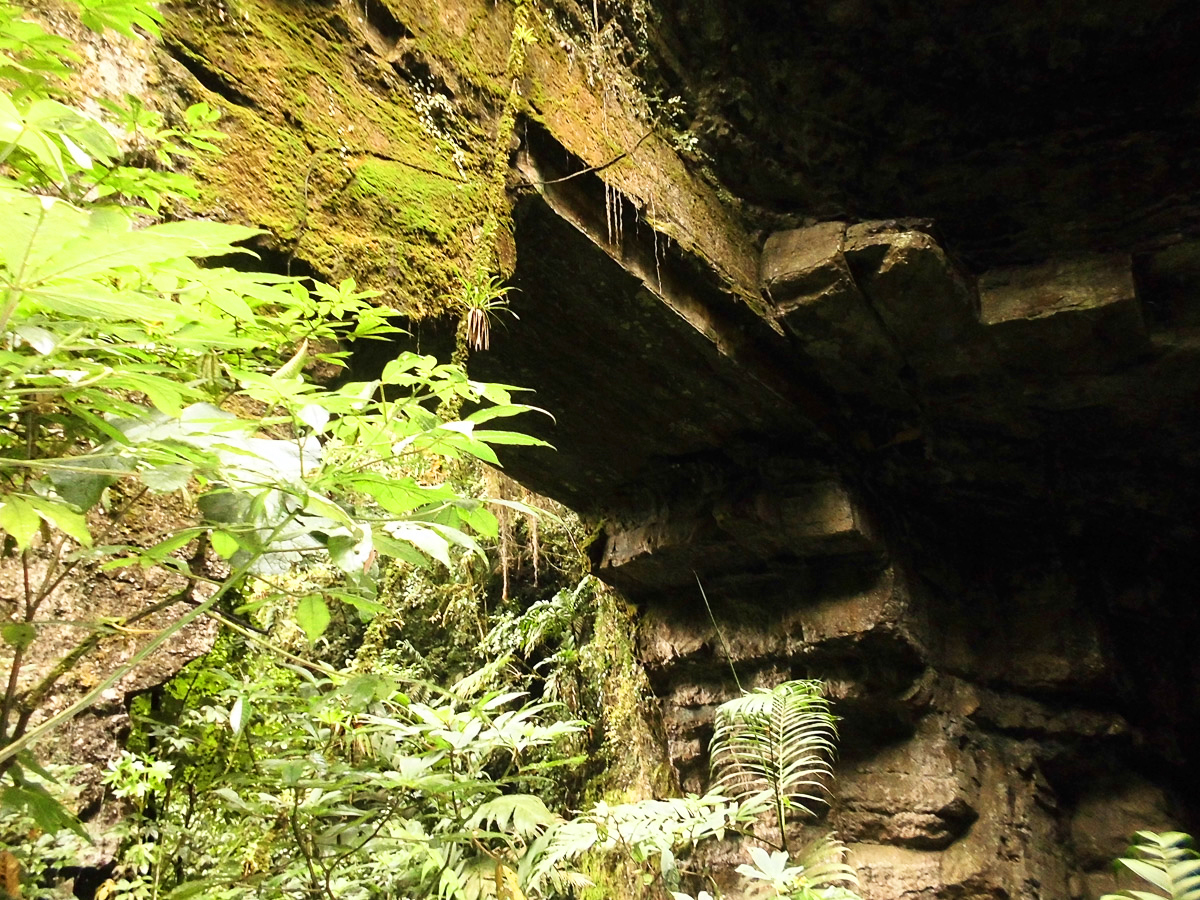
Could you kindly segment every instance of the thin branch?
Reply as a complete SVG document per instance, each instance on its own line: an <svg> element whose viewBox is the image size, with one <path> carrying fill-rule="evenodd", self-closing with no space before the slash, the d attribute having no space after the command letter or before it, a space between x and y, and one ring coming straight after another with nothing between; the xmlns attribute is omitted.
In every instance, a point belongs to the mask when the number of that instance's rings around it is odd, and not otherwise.
<svg viewBox="0 0 1200 900"><path fill-rule="evenodd" d="M221 612L214 609L207 612L207 616L267 650L295 664L309 669L326 677L335 678L344 677L341 673L320 663L305 659L289 652L248 628L238 623Z"/></svg>
<svg viewBox="0 0 1200 900"><path fill-rule="evenodd" d="M132 507L136 503L150 490L147 486L143 486L141 490L133 497L114 515L110 518L110 522L98 537L93 540L101 543L107 538ZM53 581L46 583L39 589L36 606L40 605L82 561L82 557L77 557L65 566ZM56 564L60 561L61 543L51 555ZM54 565L47 570L46 579L52 576Z"/></svg>
<svg viewBox="0 0 1200 900"><path fill-rule="evenodd" d="M60 679L86 656L96 649L105 638L119 636L129 626L188 598L194 586L188 586L181 591L147 607L119 622L103 623L90 635L82 641L69 653L60 659L38 684L23 694L19 701L22 711L21 717L13 734L14 739L20 738L30 717Z"/></svg>
<svg viewBox="0 0 1200 900"><path fill-rule="evenodd" d="M209 598L196 606L177 620L74 703L0 748L0 775L7 771L16 755L38 738L57 727L91 706L108 690L141 664L181 630L187 627L215 606L231 591L242 583L256 557L251 557L231 572L228 577ZM294 518L294 512L277 526L267 542L274 539ZM27 709L22 717L26 724L32 713Z"/></svg>
<svg viewBox="0 0 1200 900"><path fill-rule="evenodd" d="M300 800L300 788L293 788L294 799L292 809L289 815L289 819L293 835L298 847L306 862L311 882L318 892L325 893L329 900L336 900L335 896L327 888L327 878L324 884L318 877L312 856L299 827L298 818L298 811Z"/></svg>
<svg viewBox="0 0 1200 900"><path fill-rule="evenodd" d="M587 174L600 172L633 155L645 140L654 133L653 129L645 132L638 140L631 149L624 151L606 162L595 166L590 166L564 176L547 180L533 180L528 183L537 186L558 184Z"/></svg>

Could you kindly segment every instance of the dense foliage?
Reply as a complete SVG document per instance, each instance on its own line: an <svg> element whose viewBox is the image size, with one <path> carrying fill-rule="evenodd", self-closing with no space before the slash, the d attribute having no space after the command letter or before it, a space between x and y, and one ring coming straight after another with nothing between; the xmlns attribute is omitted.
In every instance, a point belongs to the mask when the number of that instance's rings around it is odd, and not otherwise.
<svg viewBox="0 0 1200 900"><path fill-rule="evenodd" d="M602 710L598 684L632 665L627 626L605 591L590 577L521 605L507 598L508 517L533 512L520 502L464 488L475 463L496 463L492 444L539 442L488 423L530 411L507 386L473 383L461 367L403 352L368 382L338 373L353 342L387 338L395 328L352 281L333 286L252 270L253 229L186 218L184 204L196 188L180 168L192 154L218 152L217 112L201 103L168 119L132 98L86 114L68 89L74 48L21 9L0 2L0 400L0 514L4 558L20 584L0 628L5 657L0 727L0 842L0 896L59 897L92 850L72 810L71 770L40 765L31 748L190 625L211 616L227 627L213 652L134 705L134 735L104 776L109 798L123 813L106 840L117 841L97 897L519 898L575 895L590 883L580 872L588 855L612 855L641 871L648 891L661 896L704 878L688 858L701 842L733 832L759 839L740 873L785 897L851 897L839 845L823 839L805 854L789 855L787 824L803 788L818 795L828 773L833 721L815 683L790 683L723 706L713 749L717 790L702 797L610 802L587 797L585 759L626 766L618 720L635 718L639 687L618 688L620 715ZM49 666L28 663L53 620L51 599L75 573L161 568L178 580L169 596L123 614L84 622L84 637ZM156 34L160 15L143 0L81 0L76 12L88 28ZM112 637L139 636L136 652L52 711L46 705ZM505 287L489 277L466 286L470 345L486 347L489 317L504 309ZM180 514L148 545L117 540L120 521L171 496ZM498 542L506 565L502 601L487 609L488 547ZM446 658L432 661L411 641L422 627L449 632ZM432 596L432 614L415 598Z"/></svg>
<svg viewBox="0 0 1200 900"><path fill-rule="evenodd" d="M329 380L354 341L384 338L396 329L350 280L337 287L211 263L243 254L254 229L197 220L164 221L171 205L196 194L190 178L167 168L195 153L216 151L215 111L201 104L181 114L175 127L133 98L97 118L72 105L68 82L75 49L15 6L0 9L0 330L0 517L5 553L17 560L19 593L0 630L6 655L0 720L0 769L5 807L20 810L48 832L74 824L47 794L28 746L83 709L185 627L253 590L261 602L284 602L311 642L322 635L338 602L368 618L377 611L375 580L380 558L450 566L461 553L483 556L476 537L497 535L497 518L479 501L465 498L439 474L458 459L496 460L490 443L539 443L516 433L488 429L485 423L526 411L505 387L471 382L461 368L405 352L372 381ZM161 566L183 577L178 593L113 621L86 622L91 633L31 683L23 677L26 658L52 620L46 602L73 572ZM107 638L174 606L185 610L66 708L47 715L42 706L64 679ZM112 542L121 519L162 495L179 495L196 512L148 547ZM90 27L157 33L158 13L147 3L88 0L77 11ZM281 573L321 560L341 574L318 590L288 588ZM435 412L467 401L477 410L461 421L446 421Z"/></svg>

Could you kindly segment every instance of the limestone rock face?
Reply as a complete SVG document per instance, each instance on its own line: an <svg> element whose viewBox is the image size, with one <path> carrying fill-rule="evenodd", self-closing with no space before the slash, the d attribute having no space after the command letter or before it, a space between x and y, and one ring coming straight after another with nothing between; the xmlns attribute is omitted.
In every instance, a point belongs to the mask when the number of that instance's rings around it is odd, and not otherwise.
<svg viewBox="0 0 1200 900"><path fill-rule="evenodd" d="M1129 361L1147 348L1149 337L1134 286L1130 259L1119 255L1066 260L1036 266L990 270L980 282L981 317L995 339L1006 363L1020 369L1045 372L1102 371Z"/></svg>
<svg viewBox="0 0 1200 900"><path fill-rule="evenodd" d="M1142 4L1120 0L1035 7L1013 0L998 0L983 6L932 1L917 8L904 3L826 0L800 5L783 0L659 0L653 7L652 61L689 106L695 137L730 192L776 213L847 221L912 216L933 218L976 266L1032 262L1094 249L1125 250L1142 241L1166 238L1193 228L1199 174L1190 165L1197 109L1179 101L1179 88L1194 83L1198 64L1191 47L1200 12L1186 0Z"/></svg>
<svg viewBox="0 0 1200 900"><path fill-rule="evenodd" d="M825 380L840 392L882 394L887 391L888 399L901 407L912 405L899 376L905 363L881 321L859 289L844 254L846 230L845 222L827 222L801 229L771 233L763 248L761 269L764 288L773 301L781 322L818 368Z"/></svg>
<svg viewBox="0 0 1200 900"><path fill-rule="evenodd" d="M508 473L603 523L594 551L597 571L643 609L639 640L683 786L703 788L713 709L737 689L797 676L825 678L842 724L838 790L827 818L851 840L867 898L1094 898L1110 887L1102 866L1135 828L1192 823L1200 804L1192 773L1200 759L1200 669L1196 660L1200 466L1200 169L1195 164L1198 5L1182 0L1054 5L676 0L604 5L549 1L520 79L506 72L512 8L475 0L287 8L252 0L235 23L199 6L173 26L173 55L204 91L224 92L245 161L282 179L281 201L232 165L213 179L231 214L272 229L278 251L326 275L352 274L397 299L449 290L473 251L489 197L462 186L447 143L420 123L413 100L424 83L459 112L465 165L478 174L500 158L513 229L498 246L519 318L469 361L472 377L534 388L533 402L554 414L523 424L557 451L514 447L502 455ZM637 83L684 100L686 133L665 134L663 112L638 101ZM489 144L511 92L521 98L515 131ZM320 65L292 65L308 46Z"/></svg>
<svg viewBox="0 0 1200 900"><path fill-rule="evenodd" d="M572 246L572 261L519 258L516 277L532 314L537 296L563 298L537 306L536 344L516 335L479 364L493 378L510 363L565 404L566 413L543 433L560 454L550 470L525 453L509 454L509 468L547 492L586 494L607 525L596 547L597 571L645 609L639 646L663 713L672 758L685 789L704 789L713 709L744 687L800 676L825 678L842 723L842 760L828 822L849 839L867 898L1030 897L1057 900L1097 897L1112 886L1100 857L1119 851L1113 835L1186 820L1197 799L1182 774L1195 755L1196 689L1188 647L1196 625L1189 543L1197 535L1190 475L1200 452L1191 393L1177 378L1200 380L1200 342L1183 325L1164 329L1149 310L1193 271L1182 253L1159 258L1152 289L1126 255L1100 254L972 273L921 222L828 222L767 237L759 268L766 307L740 319L687 254L664 256L661 275L628 263L639 251L579 241L582 220L553 214L553 200L530 194L518 209L517 244ZM592 284L650 305L614 329ZM591 273L568 304L555 265ZM553 355L572 364L545 376L529 360ZM582 338L580 314L606 336L602 346ZM728 846L705 864L736 859ZM587 490L577 473L598 470ZM606 375L589 388L586 372Z"/></svg>

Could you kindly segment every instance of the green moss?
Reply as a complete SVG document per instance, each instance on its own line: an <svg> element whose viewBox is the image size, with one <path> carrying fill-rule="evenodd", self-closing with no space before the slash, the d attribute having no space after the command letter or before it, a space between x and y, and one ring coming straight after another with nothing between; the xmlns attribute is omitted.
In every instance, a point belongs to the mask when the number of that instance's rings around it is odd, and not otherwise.
<svg viewBox="0 0 1200 900"><path fill-rule="evenodd" d="M658 707L636 652L636 610L612 590L601 587L597 598L593 637L581 650L581 668L592 684L603 685L603 695L594 701L601 714L602 743L600 753L602 768L588 786L587 797L615 802L673 795L678 791L675 775L669 761L661 725L653 711Z"/></svg>
<svg viewBox="0 0 1200 900"><path fill-rule="evenodd" d="M310 154L302 140L288 129L279 127L240 107L225 107L221 127L228 134L220 157L202 157L197 173L201 188L201 205L209 211L219 210L238 220L267 229L284 241L294 237L303 216L296 202L303 195L306 165Z"/></svg>
<svg viewBox="0 0 1200 900"><path fill-rule="evenodd" d="M411 90L387 62L345 37L358 31L351 8L261 0L238 0L223 17L214 9L191 7L169 22L169 34L177 49L232 90L205 97L225 113L220 126L230 134L224 157L202 163L197 172L203 185L203 211L268 228L279 246L331 281L349 277L383 293L382 301L416 315L438 314L449 308L472 254L477 227L488 211L482 176L492 148L477 111L462 114L458 152L428 129L416 115Z"/></svg>
<svg viewBox="0 0 1200 900"><path fill-rule="evenodd" d="M415 24L415 47L421 52L446 63L458 76L468 78L473 86L495 101L503 102L509 91L509 84L504 80L511 41L513 4L483 0L458 0L455 11L464 17L458 27L445 27L430 17L430 0L383 0L399 21Z"/></svg>
<svg viewBox="0 0 1200 900"><path fill-rule="evenodd" d="M600 708L601 747L597 755L601 768L585 788L586 807L600 800L613 805L678 794L678 784L669 760L660 724L653 712L657 706L636 653L636 611L613 591L603 588L597 599L593 638L581 650L581 666L596 684L604 684L603 695L595 699ZM594 884L580 893L582 900L636 900L662 896L659 884L645 884L643 877L647 868L622 853L606 855L590 854L581 859L581 870Z"/></svg>
<svg viewBox="0 0 1200 900"><path fill-rule="evenodd" d="M480 191L477 186L466 184L455 178L432 174L404 164L387 160L369 159L362 162L355 171L353 181L343 197L357 208L351 211L364 214L376 221L385 221L405 233L426 237L444 246L455 237L461 219L477 207Z"/></svg>
<svg viewBox="0 0 1200 900"><path fill-rule="evenodd" d="M600 856L589 853L580 862L580 870L593 884L579 892L580 900L643 900L647 898L659 898L664 895L657 884L646 885L642 879L643 868L624 856Z"/></svg>

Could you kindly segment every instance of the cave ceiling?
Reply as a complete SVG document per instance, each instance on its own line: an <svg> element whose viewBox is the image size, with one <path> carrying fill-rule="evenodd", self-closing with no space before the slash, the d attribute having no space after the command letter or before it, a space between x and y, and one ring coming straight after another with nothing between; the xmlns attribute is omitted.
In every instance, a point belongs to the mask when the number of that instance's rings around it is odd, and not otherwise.
<svg viewBox="0 0 1200 900"><path fill-rule="evenodd" d="M937 220L953 249L977 267L1087 249L1145 249L1197 228L1195 147L1200 130L1200 64L1193 49L1200 29L1200 9L1190 2L931 2L836 0L831 2L660 0L655 60L666 83L690 102L694 126L718 176L735 194L764 211L821 218L875 219L909 215Z"/></svg>

